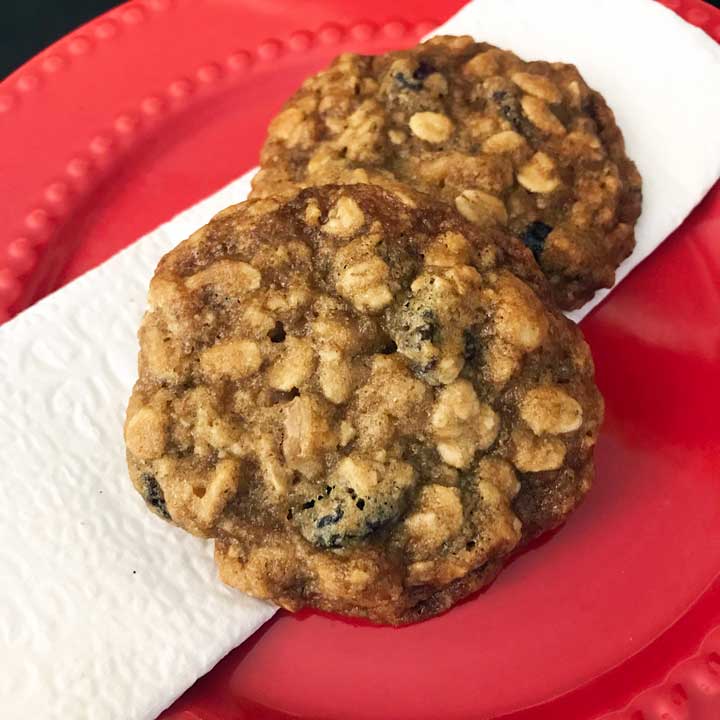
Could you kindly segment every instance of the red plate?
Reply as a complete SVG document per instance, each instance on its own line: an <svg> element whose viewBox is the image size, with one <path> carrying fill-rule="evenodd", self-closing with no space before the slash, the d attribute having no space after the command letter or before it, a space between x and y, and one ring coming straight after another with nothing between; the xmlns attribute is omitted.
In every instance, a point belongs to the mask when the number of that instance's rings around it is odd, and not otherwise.
<svg viewBox="0 0 720 720"><path fill-rule="evenodd" d="M717 720L720 716L720 455L718 408L720 397L720 245L720 190L717 185L689 220L582 324L596 358L599 383L607 400L607 420L597 452L598 478L594 491L563 529L514 560L493 586L441 617L403 629L379 628L314 613L280 614L193 688L163 717L174 720L259 720L267 718L404 719L610 720ZM0 85L0 228L0 313L6 318L95 265L169 217L241 174L255 163L267 121L302 78L343 50L375 52L410 44L461 6L460 0L263 0L149 0L129 3L87 25L42 53ZM682 16L720 38L720 12L696 0L666 0Z"/></svg>

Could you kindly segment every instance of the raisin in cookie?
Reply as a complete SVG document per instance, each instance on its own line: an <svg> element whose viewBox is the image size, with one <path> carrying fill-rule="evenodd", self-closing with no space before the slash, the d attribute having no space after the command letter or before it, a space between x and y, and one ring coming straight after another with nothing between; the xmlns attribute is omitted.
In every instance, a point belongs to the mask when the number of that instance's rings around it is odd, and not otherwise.
<svg viewBox="0 0 720 720"><path fill-rule="evenodd" d="M477 224L505 226L530 248L550 282L556 302L565 310L581 306L600 288L613 286L617 266L634 248L634 225L640 213L641 181L634 164L626 157L622 135L602 95L589 88L574 66L560 63L526 62L510 52L464 37L439 36L412 49L376 56L340 55L327 70L307 80L272 123L261 156L261 169L253 182L255 198L297 187L330 182L371 182L392 188L403 182L453 203L464 216Z"/></svg>
<svg viewBox="0 0 720 720"><path fill-rule="evenodd" d="M487 582L518 544L561 522L589 488L592 475L592 451L602 411L590 354L578 328L551 305L546 281L521 243L465 221L451 206L416 194L399 197L372 184L307 188L290 200L257 199L227 209L161 260L150 286L149 307L140 331L139 377L130 401L125 429L129 468L134 485L154 512L197 535L216 538L216 559L225 582L294 610L306 605L400 624L436 614Z"/></svg>

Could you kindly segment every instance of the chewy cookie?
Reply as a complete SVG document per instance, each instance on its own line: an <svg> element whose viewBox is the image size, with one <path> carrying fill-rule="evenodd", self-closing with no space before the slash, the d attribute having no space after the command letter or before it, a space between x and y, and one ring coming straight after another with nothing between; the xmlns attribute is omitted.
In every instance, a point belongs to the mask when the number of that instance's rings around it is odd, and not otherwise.
<svg viewBox="0 0 720 720"><path fill-rule="evenodd" d="M466 218L482 226L504 226L529 247L549 280L555 300L565 310L577 308L590 299L598 288L613 286L617 266L634 248L634 226L641 209L641 179L633 163L626 157L622 135L602 95L589 88L574 66L560 63L526 62L512 53L466 37L439 36L411 49L374 57L348 54L338 57L327 70L307 80L270 125L252 195L259 198L296 187L333 182L371 182L392 188L403 182L453 204Z"/></svg>
<svg viewBox="0 0 720 720"><path fill-rule="evenodd" d="M602 411L589 351L578 328L551 305L546 282L524 247L512 239L466 221L448 205L414 193L397 196L372 184L307 188L290 200L259 199L228 208L162 259L149 288L149 308L140 331L139 377L129 404L125 432L129 468L134 485L154 512L195 534L216 538L216 558L224 581L293 610L306 605L402 624L436 614L490 580L518 544L561 522L589 488L593 472L592 451Z"/></svg>

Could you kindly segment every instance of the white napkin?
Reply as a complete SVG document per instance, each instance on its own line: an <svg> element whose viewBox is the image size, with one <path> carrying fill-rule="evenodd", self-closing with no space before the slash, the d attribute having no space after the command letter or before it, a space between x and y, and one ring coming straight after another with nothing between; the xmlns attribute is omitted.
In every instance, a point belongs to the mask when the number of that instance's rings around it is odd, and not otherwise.
<svg viewBox="0 0 720 720"><path fill-rule="evenodd" d="M45 299L0 329L0 468L0 719L5 720L150 720L272 615L274 608L223 586L217 579L209 545L170 526L149 513L127 480L122 439L123 410L136 372L136 330L144 308L147 285L158 258L222 208L245 197L251 172L175 218L99 267ZM720 48L706 36L651 0L477 0L440 29L444 32L468 33L528 57L573 61L613 107L644 180L644 209L638 229L638 248L618 273L622 278L672 231L709 189L720 171Z"/></svg>

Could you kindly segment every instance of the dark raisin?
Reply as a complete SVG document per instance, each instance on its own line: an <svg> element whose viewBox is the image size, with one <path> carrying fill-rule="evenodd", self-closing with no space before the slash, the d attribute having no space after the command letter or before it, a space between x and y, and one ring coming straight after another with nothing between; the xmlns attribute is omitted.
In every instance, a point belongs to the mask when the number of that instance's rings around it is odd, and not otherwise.
<svg viewBox="0 0 720 720"><path fill-rule="evenodd" d="M279 321L277 321L272 329L268 332L268 336L272 343L281 343L286 339L286 334L283 323Z"/></svg>
<svg viewBox="0 0 720 720"><path fill-rule="evenodd" d="M420 60L418 66L413 73L413 78L416 80L423 81L432 74L436 71L435 67L431 64L424 60Z"/></svg>
<svg viewBox="0 0 720 720"><path fill-rule="evenodd" d="M294 387L289 391L272 390L268 391L267 398L270 404L281 404L289 402L300 394L299 388Z"/></svg>
<svg viewBox="0 0 720 720"><path fill-rule="evenodd" d="M421 60L416 68L410 78L400 71L393 76L395 81L401 88L414 91L418 91L422 89L424 80L429 76L435 72L435 68L428 62Z"/></svg>
<svg viewBox="0 0 720 720"><path fill-rule="evenodd" d="M420 338L422 341L432 340L434 334L436 330L436 326L430 323L425 323L417 327L417 331Z"/></svg>
<svg viewBox="0 0 720 720"><path fill-rule="evenodd" d="M315 500L314 499L304 502L301 507L305 510L313 508L315 504Z"/></svg>
<svg viewBox="0 0 720 720"><path fill-rule="evenodd" d="M463 355L466 362L472 362L476 357L478 348L476 336L468 329L463 330L463 340L464 344L463 349Z"/></svg>
<svg viewBox="0 0 720 720"><path fill-rule="evenodd" d="M147 504L152 507L157 514L167 520L172 519L167 507L162 489L153 475L149 473L145 473L140 477L143 484L143 495Z"/></svg>
<svg viewBox="0 0 720 720"><path fill-rule="evenodd" d="M433 310L425 309L422 314L423 323L416 328L420 340L425 341L429 340L433 341L438 330L437 319Z"/></svg>
<svg viewBox="0 0 720 720"><path fill-rule="evenodd" d="M345 514L339 504L336 508L334 513L324 516L318 519L317 524L317 528L323 528L329 525L335 524L339 522Z"/></svg>
<svg viewBox="0 0 720 720"><path fill-rule="evenodd" d="M407 78L403 72L399 72L394 75L394 79L397 85L406 90L419 91L423 85L421 81L417 81L412 78Z"/></svg>
<svg viewBox="0 0 720 720"><path fill-rule="evenodd" d="M338 548L342 547L341 536L338 534L333 534L328 540L326 546L332 548Z"/></svg>
<svg viewBox="0 0 720 720"><path fill-rule="evenodd" d="M511 124L516 131L523 132L525 123L520 104L517 98L506 91L499 90L493 93L492 98L498 105L501 113Z"/></svg>
<svg viewBox="0 0 720 720"><path fill-rule="evenodd" d="M293 516L293 513L292 509L289 509L286 516L287 520L292 520Z"/></svg>
<svg viewBox="0 0 720 720"><path fill-rule="evenodd" d="M391 340L380 349L380 354L385 355L389 355L395 353L397 350L397 345L395 341Z"/></svg>
<svg viewBox="0 0 720 720"><path fill-rule="evenodd" d="M325 494L328 495L331 493L333 488L331 486L327 485L325 487Z"/></svg>
<svg viewBox="0 0 720 720"><path fill-rule="evenodd" d="M537 262L540 262L540 257L543 251L546 238L549 235L553 228L541 221L534 221L526 227L521 237L522 242L531 250Z"/></svg>
<svg viewBox="0 0 720 720"><path fill-rule="evenodd" d="M415 363L411 365L411 368L415 374L422 377L430 373L434 370L438 363L437 358L433 358L426 363L422 365Z"/></svg>
<svg viewBox="0 0 720 720"><path fill-rule="evenodd" d="M365 500L361 498L362 499L358 499L356 503L356 507L360 510L363 510L365 506Z"/></svg>
<svg viewBox="0 0 720 720"><path fill-rule="evenodd" d="M476 542L473 540L466 542L466 550L472 550L475 546Z"/></svg>

